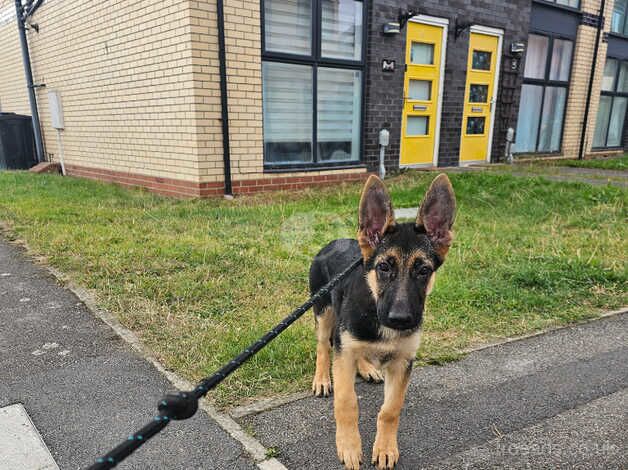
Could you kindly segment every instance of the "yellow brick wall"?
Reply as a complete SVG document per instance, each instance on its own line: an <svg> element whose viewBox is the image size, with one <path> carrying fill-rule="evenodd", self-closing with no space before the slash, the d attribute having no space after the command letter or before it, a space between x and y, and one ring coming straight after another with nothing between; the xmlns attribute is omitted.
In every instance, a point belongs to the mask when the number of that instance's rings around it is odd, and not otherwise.
<svg viewBox="0 0 628 470"><path fill-rule="evenodd" d="M595 27L580 25L575 45L568 102L565 116L563 136L563 155L572 158L578 157L588 87L597 31ZM585 140L585 153L590 152L595 126L599 102L604 65L606 60L607 44L600 40L591 98L591 103ZM601 4L600 0L582 0L582 10L587 13L598 14ZM612 0L606 3L604 31L609 31L613 4Z"/></svg>
<svg viewBox="0 0 628 470"><path fill-rule="evenodd" d="M46 152L54 159L58 158L55 132L51 127L47 90L57 90L62 97L65 120L63 135L65 160L70 164L155 176L198 181L198 130L196 122L195 67L190 38L194 28L192 2L185 0L141 0L133 2L82 2L78 8L77 3L67 1L45 2L32 19L40 25L40 33L28 32L35 81L46 83L46 88L37 91Z"/></svg>
<svg viewBox="0 0 628 470"><path fill-rule="evenodd" d="M262 94L260 1L225 0L224 6L225 14L225 37L228 83L230 136L232 171L234 179L247 179L263 177L263 135Z"/></svg>
<svg viewBox="0 0 628 470"><path fill-rule="evenodd" d="M15 12L14 1L0 0L0 111L30 115L30 111L26 83L24 76L18 30L14 12Z"/></svg>

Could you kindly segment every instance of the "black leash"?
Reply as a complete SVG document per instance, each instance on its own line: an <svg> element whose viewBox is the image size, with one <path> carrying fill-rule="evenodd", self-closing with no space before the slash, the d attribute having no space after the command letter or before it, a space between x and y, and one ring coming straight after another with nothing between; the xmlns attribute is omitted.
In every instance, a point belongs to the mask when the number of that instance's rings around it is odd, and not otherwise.
<svg viewBox="0 0 628 470"><path fill-rule="evenodd" d="M331 280L306 302L295 310L261 338L251 345L235 358L216 372L199 383L193 391L169 394L160 401L158 406L159 414L143 427L105 455L97 459L94 464L90 466L87 470L101 470L113 468L168 425L171 420L183 420L192 417L198 409L198 401L244 363L268 344L312 307L316 301L329 294L334 287L348 276L356 267L362 263L362 258L357 258L347 268Z"/></svg>

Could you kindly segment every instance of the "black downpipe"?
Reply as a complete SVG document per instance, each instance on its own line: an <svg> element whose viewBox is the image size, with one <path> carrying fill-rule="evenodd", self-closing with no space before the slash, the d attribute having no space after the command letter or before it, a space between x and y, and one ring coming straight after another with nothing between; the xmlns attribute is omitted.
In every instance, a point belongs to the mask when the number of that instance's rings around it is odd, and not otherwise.
<svg viewBox="0 0 628 470"><path fill-rule="evenodd" d="M233 196L232 188L229 137L229 121L228 106L227 83L226 60L224 25L224 11L223 0L217 0L217 14L218 32L219 54L220 89L221 99L221 117L222 125L223 147L224 183L224 192L226 196Z"/></svg>
<svg viewBox="0 0 628 470"><path fill-rule="evenodd" d="M584 114L583 121L578 158L580 161L584 158L586 134L588 126L588 122L590 110L593 86L597 63L599 46L605 21L604 16L606 0L602 0L598 18L598 22L596 38L592 63L591 68Z"/></svg>
<svg viewBox="0 0 628 470"><path fill-rule="evenodd" d="M43 141L41 133L40 123L33 79L27 39L26 35L25 22L21 0L15 0L16 11L16 15L21 45L22 56L25 75L29 96L29 100L31 112L33 128L35 140L37 157L38 162L44 162L44 152Z"/></svg>

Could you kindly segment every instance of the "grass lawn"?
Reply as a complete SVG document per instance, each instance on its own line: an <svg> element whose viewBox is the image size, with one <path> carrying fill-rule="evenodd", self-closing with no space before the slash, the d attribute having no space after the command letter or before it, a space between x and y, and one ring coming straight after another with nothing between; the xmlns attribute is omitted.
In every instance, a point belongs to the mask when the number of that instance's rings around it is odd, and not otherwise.
<svg viewBox="0 0 628 470"><path fill-rule="evenodd" d="M25 241L35 253L46 256L49 263L69 275L76 283L93 290L101 306L114 313L126 327L132 328L166 365L194 381L214 371L307 298L307 274L311 258L328 240L354 235L360 185L354 184L289 193L276 193L226 200L172 200L141 191L72 178L0 171L0 220L9 225L8 235ZM626 206L628 191L613 187L595 187L578 183L556 183L537 178L518 178L503 174L473 172L450 175L460 204L454 244L428 303L424 340L418 356L422 363L439 363L458 358L463 347L596 316L601 311L628 304L626 261L628 230ZM218 406L233 405L254 397L308 389L314 368L315 346L312 316L310 312L214 392ZM417 206L433 174L414 172L388 180L396 208Z"/></svg>

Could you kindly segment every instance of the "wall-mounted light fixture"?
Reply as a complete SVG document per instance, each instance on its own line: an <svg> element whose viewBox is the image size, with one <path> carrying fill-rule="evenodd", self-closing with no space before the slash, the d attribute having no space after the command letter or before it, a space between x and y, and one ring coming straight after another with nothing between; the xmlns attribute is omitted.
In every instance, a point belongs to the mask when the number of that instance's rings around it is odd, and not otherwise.
<svg viewBox="0 0 628 470"><path fill-rule="evenodd" d="M471 27L473 23L464 21L459 21L458 17L457 16L455 20L455 24L454 35L456 41L463 32Z"/></svg>
<svg viewBox="0 0 628 470"><path fill-rule="evenodd" d="M525 53L526 44L522 42L513 42L510 47L511 57L511 71L518 71L520 66L521 61L524 51Z"/></svg>
<svg viewBox="0 0 628 470"><path fill-rule="evenodd" d="M405 26L410 18L418 15L418 11L415 10L408 7L406 10L400 9L399 10L397 21L389 22L385 23L383 27L383 33L387 35L399 34Z"/></svg>
<svg viewBox="0 0 628 470"><path fill-rule="evenodd" d="M388 22L384 24L383 28L383 32L386 36L387 35L399 34L401 30L401 25L397 22Z"/></svg>
<svg viewBox="0 0 628 470"><path fill-rule="evenodd" d="M521 42L513 42L511 45L511 54L515 55L522 56L525 50L525 43Z"/></svg>

